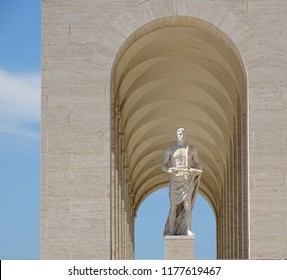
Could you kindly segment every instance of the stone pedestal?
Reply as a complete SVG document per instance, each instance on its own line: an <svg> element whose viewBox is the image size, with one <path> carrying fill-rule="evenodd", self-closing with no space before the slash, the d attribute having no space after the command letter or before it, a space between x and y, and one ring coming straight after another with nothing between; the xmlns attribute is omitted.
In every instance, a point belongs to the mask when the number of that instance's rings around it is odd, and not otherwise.
<svg viewBox="0 0 287 280"><path fill-rule="evenodd" d="M168 260L194 260L195 258L195 236L165 236L165 259Z"/></svg>

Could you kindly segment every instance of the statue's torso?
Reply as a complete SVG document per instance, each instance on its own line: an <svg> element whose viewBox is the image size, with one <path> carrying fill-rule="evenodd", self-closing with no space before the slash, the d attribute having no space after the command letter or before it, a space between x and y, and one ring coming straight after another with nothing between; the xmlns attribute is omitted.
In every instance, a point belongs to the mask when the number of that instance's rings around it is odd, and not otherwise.
<svg viewBox="0 0 287 280"><path fill-rule="evenodd" d="M191 147L187 145L184 146L174 145L171 150L171 155L170 159L171 167L188 168L192 167L191 166Z"/></svg>

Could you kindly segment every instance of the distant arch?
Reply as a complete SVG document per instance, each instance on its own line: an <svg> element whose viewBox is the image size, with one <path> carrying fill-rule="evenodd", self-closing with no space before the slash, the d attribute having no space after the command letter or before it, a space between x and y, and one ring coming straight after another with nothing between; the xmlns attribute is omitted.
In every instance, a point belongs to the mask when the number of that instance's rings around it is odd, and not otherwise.
<svg viewBox="0 0 287 280"><path fill-rule="evenodd" d="M165 252L164 251L164 240L162 237L163 230L169 210L168 192L168 188L163 188L154 192L145 199L137 212L137 215L135 223L135 259L164 259ZM193 211L192 228L196 235L196 242L195 253L196 259L216 259L216 231L215 216L209 203L200 195L198 195ZM150 219L146 219L147 215Z"/></svg>

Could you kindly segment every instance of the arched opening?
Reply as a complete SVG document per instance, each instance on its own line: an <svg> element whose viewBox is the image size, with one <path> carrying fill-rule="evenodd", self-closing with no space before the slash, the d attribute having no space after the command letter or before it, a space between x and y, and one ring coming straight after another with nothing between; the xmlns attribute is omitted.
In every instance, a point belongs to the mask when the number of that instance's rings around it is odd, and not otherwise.
<svg viewBox="0 0 287 280"><path fill-rule="evenodd" d="M226 35L213 25L193 17L169 17L154 21L144 26L131 36L120 51L113 71L112 82L112 114L113 126L112 159L114 163L112 187L112 256L117 259L134 257L134 225L135 215L142 201L151 193L168 183L168 176L161 171L161 163L164 149L173 142L175 129L180 126L185 127L192 144L196 146L204 171L199 192L210 204L216 216L217 230L217 258L248 258L248 187L247 178L248 166L247 143L247 81L244 64L237 49Z"/></svg>
<svg viewBox="0 0 287 280"><path fill-rule="evenodd" d="M168 188L163 188L156 191L146 198L144 202L141 205L137 213L135 228L135 259L164 259L164 245L163 230L169 209ZM195 255L196 259L216 259L216 226L214 213L206 200L200 195L198 195L193 210L192 230L196 233L196 240Z"/></svg>

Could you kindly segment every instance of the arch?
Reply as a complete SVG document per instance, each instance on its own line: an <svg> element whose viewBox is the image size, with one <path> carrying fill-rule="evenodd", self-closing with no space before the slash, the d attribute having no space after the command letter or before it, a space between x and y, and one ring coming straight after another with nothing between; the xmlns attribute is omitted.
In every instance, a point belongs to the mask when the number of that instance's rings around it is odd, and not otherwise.
<svg viewBox="0 0 287 280"><path fill-rule="evenodd" d="M150 0L140 4L139 8L130 10L121 15L109 29L99 44L97 51L102 55L103 66L112 71L106 73L107 78L111 74L111 84L106 87L107 93L111 92L111 229L111 257L115 259L126 258L133 258L133 225L136 209L146 195L166 183L168 179L164 174L160 174L160 155L173 138L173 132L176 125L185 126L191 131L198 129L199 133L194 135L191 142L198 148L205 172L200 191L208 200L217 216L218 258L249 258L248 199L248 137L247 133L248 103L247 93L248 89L247 71L262 57L259 51L254 57L253 52L257 45L245 24L240 22L236 16L227 12L219 5L205 1ZM196 94L193 98L184 91L181 102L189 101L192 106L215 121L215 125L211 126L196 115L189 118L180 114L172 117L164 114L153 120L153 115L147 116L138 127L129 117L139 115L140 102L144 101L147 110L157 112L157 105L154 100L147 99L152 96L152 90L166 88L166 81L183 85L187 88L197 88L207 96L210 104ZM130 176L139 168L138 174L143 174L146 170L150 166L150 177L138 180L135 187L135 178ZM162 113L169 108L161 89L157 102L163 106ZM183 75L175 71L173 75L167 70L179 62ZM154 136L150 140L153 144L146 145L149 138L145 136L145 131ZM177 40L181 42L180 53L176 44ZM135 107L126 104L131 102L134 97ZM235 212L236 218L236 226L232 220ZM136 152L137 159L130 160ZM152 78L159 72L157 79ZM194 76L184 75L191 72ZM172 34L172 41L167 36ZM202 77L208 77L205 81Z"/></svg>

